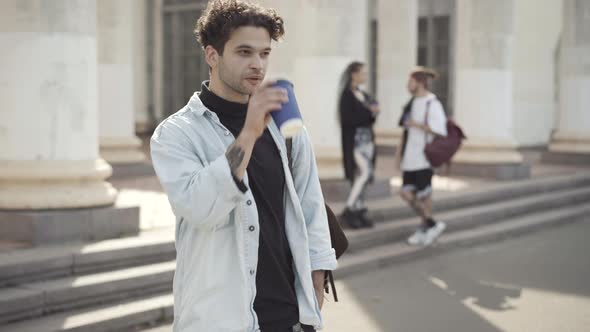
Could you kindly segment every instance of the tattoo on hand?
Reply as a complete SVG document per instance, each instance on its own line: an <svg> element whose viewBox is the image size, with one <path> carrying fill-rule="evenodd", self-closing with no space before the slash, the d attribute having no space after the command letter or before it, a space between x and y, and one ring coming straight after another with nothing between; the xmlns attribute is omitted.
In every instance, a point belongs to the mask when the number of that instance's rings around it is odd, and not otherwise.
<svg viewBox="0 0 590 332"><path fill-rule="evenodd" d="M226 157L229 163L229 164L232 174L236 174L237 170L242 163L245 155L245 153L243 149L233 143L228 149L226 153Z"/></svg>

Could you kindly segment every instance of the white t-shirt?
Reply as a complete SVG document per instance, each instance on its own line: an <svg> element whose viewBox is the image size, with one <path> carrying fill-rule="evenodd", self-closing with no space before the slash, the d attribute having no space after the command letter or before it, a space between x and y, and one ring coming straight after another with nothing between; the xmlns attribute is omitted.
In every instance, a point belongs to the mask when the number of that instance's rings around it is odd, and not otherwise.
<svg viewBox="0 0 590 332"><path fill-rule="evenodd" d="M430 101L427 124L434 133L443 136L447 135L446 125L447 119L441 104L434 94L429 94L425 96L414 98L410 114L410 118L414 121L421 124L425 124L425 120L427 104ZM435 136L431 134L426 134L423 130L413 127L409 127L407 141L401 167L403 171L414 171L431 168L431 166L424 153L424 149L427 143L431 142Z"/></svg>

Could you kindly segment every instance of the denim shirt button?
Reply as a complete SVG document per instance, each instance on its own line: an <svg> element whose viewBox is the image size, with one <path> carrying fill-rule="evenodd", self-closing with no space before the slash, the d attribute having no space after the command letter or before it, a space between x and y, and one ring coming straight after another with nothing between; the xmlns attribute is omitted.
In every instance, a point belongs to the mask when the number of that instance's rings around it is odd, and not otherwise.
<svg viewBox="0 0 590 332"><path fill-rule="evenodd" d="M254 232L255 228L254 226L249 226L249 231Z"/></svg>
<svg viewBox="0 0 590 332"><path fill-rule="evenodd" d="M224 135L225 133L225 136L229 136L230 134L230 132L229 131L225 131Z"/></svg>
<svg viewBox="0 0 590 332"><path fill-rule="evenodd" d="M254 275L255 274L255 270L253 269L250 270L250 275Z"/></svg>
<svg viewBox="0 0 590 332"><path fill-rule="evenodd" d="M250 200L249 199L246 203L248 204L246 205L250 205L248 206L252 205L252 201Z"/></svg>

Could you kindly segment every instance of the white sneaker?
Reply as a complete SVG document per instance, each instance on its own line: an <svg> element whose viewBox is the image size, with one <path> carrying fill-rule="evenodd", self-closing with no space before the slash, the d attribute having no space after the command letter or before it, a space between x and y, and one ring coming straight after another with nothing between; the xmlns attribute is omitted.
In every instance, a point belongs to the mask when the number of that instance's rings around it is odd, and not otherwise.
<svg viewBox="0 0 590 332"><path fill-rule="evenodd" d="M408 244L413 245L423 245L425 238L426 234L424 230L421 228L417 229L414 234L407 239Z"/></svg>
<svg viewBox="0 0 590 332"><path fill-rule="evenodd" d="M436 222L436 225L430 228L426 231L424 236L423 245L427 246L432 244L443 232L446 228L446 224L443 222Z"/></svg>

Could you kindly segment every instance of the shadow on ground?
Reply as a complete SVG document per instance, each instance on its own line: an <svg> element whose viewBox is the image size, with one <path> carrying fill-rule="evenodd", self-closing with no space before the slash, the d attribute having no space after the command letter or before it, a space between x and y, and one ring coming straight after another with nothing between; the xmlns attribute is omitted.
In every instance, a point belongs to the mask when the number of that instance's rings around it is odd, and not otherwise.
<svg viewBox="0 0 590 332"><path fill-rule="evenodd" d="M590 246L587 236L590 232L590 219L584 222L545 231L520 238L474 248L462 248L449 253L414 262L400 264L347 279L338 282L341 302L328 304L325 310L327 331L402 332L464 332L581 331L590 324L590 261L587 256Z"/></svg>

